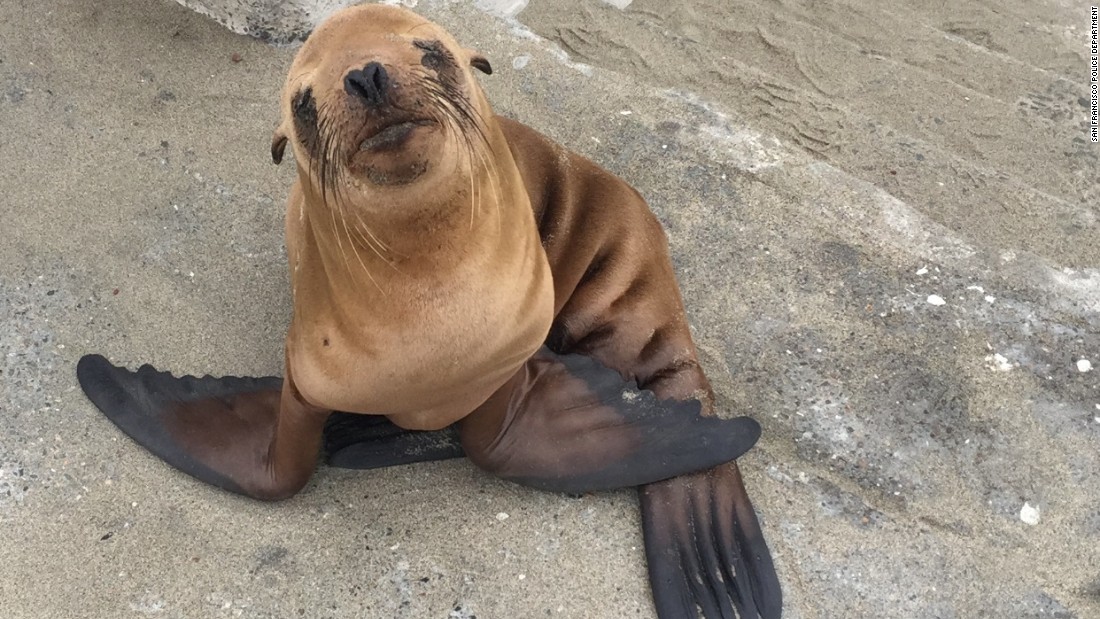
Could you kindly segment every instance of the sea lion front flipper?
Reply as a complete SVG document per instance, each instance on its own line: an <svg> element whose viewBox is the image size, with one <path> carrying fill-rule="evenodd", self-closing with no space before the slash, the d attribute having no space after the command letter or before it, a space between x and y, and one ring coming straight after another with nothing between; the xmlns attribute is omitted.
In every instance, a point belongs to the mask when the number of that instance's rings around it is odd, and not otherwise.
<svg viewBox="0 0 1100 619"><path fill-rule="evenodd" d="M497 476L544 490L574 493L635 486L709 468L732 460L749 450L760 436L760 426L747 416L730 420L701 416L699 401L658 400L652 392L638 389L633 382L627 384L618 373L582 355L557 355L544 347L511 379L484 404L458 423L463 447L472 461Z"/></svg>
<svg viewBox="0 0 1100 619"><path fill-rule="evenodd" d="M772 559L754 510L745 490L736 463L729 463L710 470L650 484L639 489L647 560L655 603L660 619L695 618L697 604L704 618L779 619L782 608L782 593Z"/></svg>
<svg viewBox="0 0 1100 619"><path fill-rule="evenodd" d="M306 483L315 466L323 424L328 413L305 404L289 382L276 377L257 378L173 376L145 364L135 372L113 365L99 355L85 355L77 365L77 378L86 395L115 425L141 445L176 468L200 480L232 492L267 500L285 498L295 493Z"/></svg>
<svg viewBox="0 0 1100 619"><path fill-rule="evenodd" d="M327 464L334 467L353 469L372 469L397 465L464 457L464 452L458 438L457 431L453 426L437 431L418 431L402 429L383 416L343 413L337 412L332 415L326 423L324 431L324 446Z"/></svg>

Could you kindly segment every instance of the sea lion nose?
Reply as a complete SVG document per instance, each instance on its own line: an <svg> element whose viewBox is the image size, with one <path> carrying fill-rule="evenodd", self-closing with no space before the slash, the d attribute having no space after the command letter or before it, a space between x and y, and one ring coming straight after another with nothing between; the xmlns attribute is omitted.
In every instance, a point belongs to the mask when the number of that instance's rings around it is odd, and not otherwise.
<svg viewBox="0 0 1100 619"><path fill-rule="evenodd" d="M379 62L370 62L361 70L352 70L346 76L344 82L346 92L350 95L362 99L365 104L371 107L380 106L385 100L388 83L388 76L384 67Z"/></svg>

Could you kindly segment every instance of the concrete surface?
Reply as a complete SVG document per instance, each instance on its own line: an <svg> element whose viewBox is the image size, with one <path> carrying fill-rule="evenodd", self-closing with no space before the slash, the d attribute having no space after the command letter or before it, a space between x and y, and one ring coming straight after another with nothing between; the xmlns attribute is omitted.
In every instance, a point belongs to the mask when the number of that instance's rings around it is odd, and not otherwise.
<svg viewBox="0 0 1100 619"><path fill-rule="evenodd" d="M624 176L642 191L667 226L699 346L725 409L759 418L765 437L742 465L786 586L787 618L1096 618L1100 613L1100 250L1097 146L1087 141L1087 5L1073 0L949 3L921 0L885 8L867 0L746 2L638 0L623 10L591 0L535 1L512 21L492 19L470 3L421 3L418 8L488 55L498 71L482 81L500 112L520 118ZM462 460L366 473L321 469L303 493L280 505L257 504L199 485L140 450L97 413L75 386L74 363L86 351L188 373L277 374L288 308L280 213L293 168L271 166L267 155L279 88L294 51L237 35L167 0L7 2L0 30L0 617L228 617L389 618L652 617L633 492L571 498L531 491L486 477Z"/></svg>

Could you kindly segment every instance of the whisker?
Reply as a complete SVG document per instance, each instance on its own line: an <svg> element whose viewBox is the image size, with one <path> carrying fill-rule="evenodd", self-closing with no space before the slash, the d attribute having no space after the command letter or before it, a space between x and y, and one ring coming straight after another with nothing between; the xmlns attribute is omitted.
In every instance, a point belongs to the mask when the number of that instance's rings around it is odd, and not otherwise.
<svg viewBox="0 0 1100 619"><path fill-rule="evenodd" d="M484 130L484 120L478 110L472 106L466 98L458 95L455 89L429 76L423 76L425 88L446 116L454 122L456 133L462 136L466 147L466 161L471 173L471 228L475 213L479 213L482 196L478 182L474 191L476 167L474 165L474 157L489 176L489 185L495 199L498 227L502 225L499 214L501 196L500 189L500 172L494 157L488 156L494 150ZM463 131L462 127L475 130L472 137L470 131Z"/></svg>
<svg viewBox="0 0 1100 619"><path fill-rule="evenodd" d="M385 291L374 278L359 252L355 251L354 253L363 271L375 287L381 292L383 296L387 296ZM340 217L350 244L354 245L354 241L348 228L347 221L347 217ZM378 254L381 259L386 260L379 254ZM373 245L367 244L373 249ZM374 250L377 255L377 250Z"/></svg>
<svg viewBox="0 0 1100 619"><path fill-rule="evenodd" d="M498 229L501 225L502 176L482 112L475 106L452 74L414 68L409 71L410 87L422 90L427 95L408 107L397 106L401 111L426 114L459 141L461 152L454 162L456 174L465 167L468 171L470 228L476 227L478 219L485 216L482 207L486 197L493 200ZM363 271L379 291L385 292L373 275L367 261L355 247L367 247L381 261L398 271L397 261L390 259L393 249L373 231L368 219L361 210L353 207L353 183L347 175L345 158L354 155L348 152L341 136L348 135L355 121L346 117L336 103L319 102L317 109L317 139L310 144L311 170L319 185L321 202L329 211L330 224L347 268L351 268L346 251L353 251ZM345 238L350 247L345 248Z"/></svg>

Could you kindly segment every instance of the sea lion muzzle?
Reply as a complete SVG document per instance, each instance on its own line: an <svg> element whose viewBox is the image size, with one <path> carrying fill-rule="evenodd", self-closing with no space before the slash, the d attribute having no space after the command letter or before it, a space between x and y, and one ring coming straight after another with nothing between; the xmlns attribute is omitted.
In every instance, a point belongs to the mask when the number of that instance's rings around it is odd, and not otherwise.
<svg viewBox="0 0 1100 619"><path fill-rule="evenodd" d="M345 77L344 82L345 92L360 100L369 107L378 107L386 101L386 95L389 85L389 77L384 67L379 62L370 62L361 70L350 71Z"/></svg>

